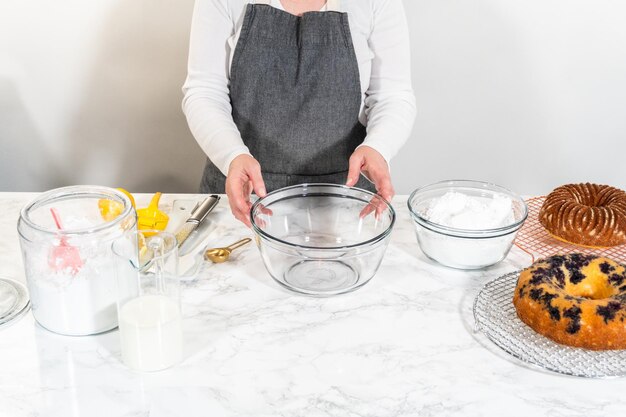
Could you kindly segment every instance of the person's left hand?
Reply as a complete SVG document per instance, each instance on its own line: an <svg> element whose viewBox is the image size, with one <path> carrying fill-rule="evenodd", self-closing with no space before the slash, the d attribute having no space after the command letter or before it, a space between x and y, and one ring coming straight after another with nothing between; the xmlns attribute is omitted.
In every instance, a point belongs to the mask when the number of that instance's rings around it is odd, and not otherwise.
<svg viewBox="0 0 626 417"><path fill-rule="evenodd" d="M361 172L374 184L378 194L390 203L395 193L391 180L389 167L385 159L379 152L372 148L367 146L361 146L354 151L349 160L349 166L348 177L346 185L352 187L357 183Z"/></svg>

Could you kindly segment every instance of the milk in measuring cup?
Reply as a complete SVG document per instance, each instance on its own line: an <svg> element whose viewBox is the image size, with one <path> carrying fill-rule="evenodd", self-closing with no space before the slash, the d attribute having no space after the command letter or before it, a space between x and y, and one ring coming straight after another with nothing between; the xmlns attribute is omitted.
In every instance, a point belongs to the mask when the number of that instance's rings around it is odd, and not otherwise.
<svg viewBox="0 0 626 417"><path fill-rule="evenodd" d="M119 328L123 360L131 368L144 371L160 370L174 365L182 360L182 319L180 310L176 302L164 295L145 295L136 298L124 304L120 311Z"/></svg>

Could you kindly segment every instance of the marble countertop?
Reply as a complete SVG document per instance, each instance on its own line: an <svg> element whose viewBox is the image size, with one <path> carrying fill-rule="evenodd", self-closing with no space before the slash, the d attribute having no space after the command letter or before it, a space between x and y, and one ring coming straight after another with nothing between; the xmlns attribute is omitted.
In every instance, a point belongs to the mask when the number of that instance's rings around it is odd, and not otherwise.
<svg viewBox="0 0 626 417"><path fill-rule="evenodd" d="M185 339L185 360L179 366L153 374L129 371L121 361L117 330L96 336L74 337L55 335L37 325L30 312L18 322L0 330L0 417L42 416L87 417L144 416L342 416L615 416L626 415L626 379L590 380L535 370L503 353L473 328L472 303L481 286L492 279L530 264L530 257L514 247L507 259L496 266L481 271L467 272L440 267L427 259L418 248L406 206L405 195L393 200L399 216L384 261L373 280L354 293L328 298L312 298L289 293L273 281L264 268L256 246L243 247L228 263L209 266L198 280L184 284L182 295ZM0 275L23 281L24 276L16 228L20 208L35 196L27 193L0 193ZM252 234L234 219L223 200L212 216L218 226L211 235L217 246ZM164 206L183 195L163 195Z"/></svg>

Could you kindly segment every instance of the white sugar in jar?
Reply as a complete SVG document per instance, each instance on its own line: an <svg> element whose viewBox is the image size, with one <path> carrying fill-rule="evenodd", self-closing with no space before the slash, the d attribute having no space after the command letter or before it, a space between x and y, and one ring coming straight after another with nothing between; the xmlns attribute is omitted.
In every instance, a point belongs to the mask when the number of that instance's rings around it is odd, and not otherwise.
<svg viewBox="0 0 626 417"><path fill-rule="evenodd" d="M22 209L18 223L18 231L33 314L38 323L48 330L65 335L89 335L104 332L117 327L117 305L118 293L114 259L111 249L112 242L130 230L136 230L136 215L128 196L112 188L95 186L73 186L47 191ZM102 200L111 200L120 208L120 214L109 222L103 218L98 203ZM62 230L56 225L53 210L61 221Z"/></svg>

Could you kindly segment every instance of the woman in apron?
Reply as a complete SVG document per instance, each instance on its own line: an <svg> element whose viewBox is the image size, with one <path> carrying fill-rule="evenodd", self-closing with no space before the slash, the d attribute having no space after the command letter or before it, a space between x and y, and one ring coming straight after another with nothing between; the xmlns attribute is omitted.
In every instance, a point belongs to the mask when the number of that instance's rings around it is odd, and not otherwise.
<svg viewBox="0 0 626 417"><path fill-rule="evenodd" d="M389 160L409 137L415 115L415 102L411 86L408 34L401 0L196 0L191 31L188 76L183 89L184 94L183 107L192 133L208 157L201 184L201 193L226 193L234 216L249 226L250 194L254 192L261 197L272 190L301 183L339 183L371 190L390 200L394 194L389 171Z"/></svg>

